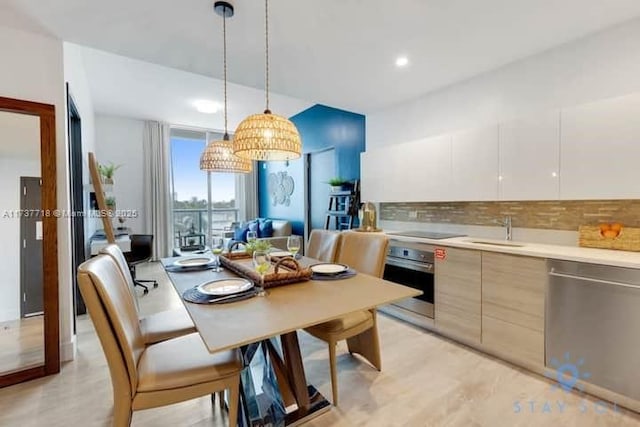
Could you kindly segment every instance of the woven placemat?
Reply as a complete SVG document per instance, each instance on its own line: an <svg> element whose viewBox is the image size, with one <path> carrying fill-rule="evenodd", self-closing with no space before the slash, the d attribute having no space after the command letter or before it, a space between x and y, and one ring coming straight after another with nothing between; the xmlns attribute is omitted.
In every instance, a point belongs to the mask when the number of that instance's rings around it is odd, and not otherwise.
<svg viewBox="0 0 640 427"><path fill-rule="evenodd" d="M223 296L214 296L205 294L199 291L196 287L188 289L182 293L182 298L186 301L201 304L219 304L235 302L254 297L262 291L262 288L256 286L246 291L231 295Z"/></svg>
<svg viewBox="0 0 640 427"><path fill-rule="evenodd" d="M314 280L326 281L346 279L357 275L357 271L351 268L350 268L345 271L337 274L328 275L326 274L315 274L317 273L312 274L311 279Z"/></svg>

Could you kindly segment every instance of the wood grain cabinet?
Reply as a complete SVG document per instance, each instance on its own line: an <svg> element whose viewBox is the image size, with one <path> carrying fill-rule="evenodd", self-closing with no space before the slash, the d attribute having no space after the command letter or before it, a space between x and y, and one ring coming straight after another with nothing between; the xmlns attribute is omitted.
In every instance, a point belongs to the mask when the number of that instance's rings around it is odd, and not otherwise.
<svg viewBox="0 0 640 427"><path fill-rule="evenodd" d="M482 345L501 356L526 365L544 366L544 324L545 286L547 279L546 263L544 259L487 252L482 253Z"/></svg>
<svg viewBox="0 0 640 427"><path fill-rule="evenodd" d="M435 266L435 321L436 329L444 334L472 344L481 342L481 272L482 264L480 251L451 248L437 248L438 253L445 255L436 257Z"/></svg>

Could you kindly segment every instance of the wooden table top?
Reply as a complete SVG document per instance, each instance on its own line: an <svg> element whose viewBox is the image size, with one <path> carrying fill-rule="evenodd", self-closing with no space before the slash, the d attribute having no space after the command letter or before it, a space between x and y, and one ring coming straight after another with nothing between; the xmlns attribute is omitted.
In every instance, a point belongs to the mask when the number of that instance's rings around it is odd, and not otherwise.
<svg viewBox="0 0 640 427"><path fill-rule="evenodd" d="M420 291L371 276L359 273L355 276L341 280L310 281L281 286L267 290L267 296L250 298L246 300L224 304L196 304L183 301L188 312L208 349L212 353L235 348L334 319L356 311L369 309L395 301L420 295ZM219 274L209 270L190 272L166 272L179 295L188 289L217 278L237 277L226 269ZM162 260L163 265L169 265L178 258L168 258ZM312 260L302 259L305 264Z"/></svg>

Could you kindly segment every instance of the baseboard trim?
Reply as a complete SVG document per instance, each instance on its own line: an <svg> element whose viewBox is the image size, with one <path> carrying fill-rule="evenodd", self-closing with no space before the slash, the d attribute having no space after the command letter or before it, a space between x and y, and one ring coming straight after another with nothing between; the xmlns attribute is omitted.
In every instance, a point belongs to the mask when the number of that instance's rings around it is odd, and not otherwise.
<svg viewBox="0 0 640 427"><path fill-rule="evenodd" d="M70 341L60 344L60 358L61 362L66 362L75 360L76 353L77 349L76 335L73 335Z"/></svg>

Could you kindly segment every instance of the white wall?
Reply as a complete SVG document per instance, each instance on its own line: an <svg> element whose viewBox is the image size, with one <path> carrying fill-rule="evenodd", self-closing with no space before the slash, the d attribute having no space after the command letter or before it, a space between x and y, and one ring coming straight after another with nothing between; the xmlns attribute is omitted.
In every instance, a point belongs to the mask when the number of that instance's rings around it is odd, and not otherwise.
<svg viewBox="0 0 640 427"><path fill-rule="evenodd" d="M69 205L67 147L65 139L65 115L63 61L62 41L0 26L0 57L2 61L0 68L0 96L36 101L55 105L56 113L57 196L59 209L68 209ZM58 223L58 260L59 276L61 356L64 361L72 358L74 349L72 298L70 280L71 272L70 227L69 218L59 218Z"/></svg>
<svg viewBox="0 0 640 427"><path fill-rule="evenodd" d="M489 124L535 112L571 106L590 101L637 92L640 88L640 19L636 19L625 24L511 64L494 71L421 97L413 101L376 112L367 116L367 148L419 139L427 136Z"/></svg>
<svg viewBox="0 0 640 427"><path fill-rule="evenodd" d="M96 155L99 162L104 163L112 162L117 165L122 165L115 173L113 191L116 201L116 210L135 210L138 214L137 218L128 218L124 224L135 233L145 233L144 220L143 173L143 136L144 122L140 120L109 116L97 115L95 123L96 141ZM118 222L113 222L117 226Z"/></svg>
<svg viewBox="0 0 640 427"><path fill-rule="evenodd" d="M95 152L95 116L92 97L86 71L84 58L82 54L82 47L73 43L63 42L64 68L64 80L69 86L69 92L75 104L81 119L81 129L83 168L83 185L87 185L90 181L89 177L88 152ZM86 246L85 251L89 255L89 238L96 230L96 222L90 218L84 220L84 229ZM89 212L89 196L85 192L84 208L84 212Z"/></svg>

